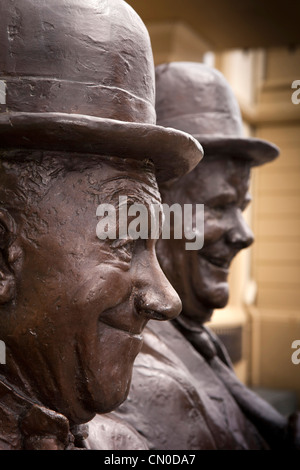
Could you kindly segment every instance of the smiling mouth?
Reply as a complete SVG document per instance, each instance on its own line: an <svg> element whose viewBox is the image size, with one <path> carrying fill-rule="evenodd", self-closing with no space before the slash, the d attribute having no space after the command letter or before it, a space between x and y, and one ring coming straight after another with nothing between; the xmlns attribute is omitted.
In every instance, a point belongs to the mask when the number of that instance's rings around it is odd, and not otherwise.
<svg viewBox="0 0 300 470"><path fill-rule="evenodd" d="M207 256L202 255L203 258L209 263L218 268L220 268L223 270L228 271L231 263L231 259L217 257Z"/></svg>
<svg viewBox="0 0 300 470"><path fill-rule="evenodd" d="M136 332L128 330L119 325L117 326L112 323L102 319L99 319L99 322L115 330L132 338L140 341L144 339L143 338L142 332Z"/></svg>

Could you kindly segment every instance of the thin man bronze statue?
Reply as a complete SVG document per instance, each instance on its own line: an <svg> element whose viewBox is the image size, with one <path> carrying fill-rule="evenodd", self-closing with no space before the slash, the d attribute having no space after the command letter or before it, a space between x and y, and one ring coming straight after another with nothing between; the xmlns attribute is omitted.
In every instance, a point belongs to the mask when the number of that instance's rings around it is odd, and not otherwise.
<svg viewBox="0 0 300 470"><path fill-rule="evenodd" d="M117 208L120 194L147 207L153 202L161 203L156 179L161 182L174 180L195 167L202 157L202 149L196 140L182 132L157 126L155 108L154 65L148 32L138 15L122 0L47 0L17 0L0 4L0 78L2 91L0 113L0 222L1 244L0 271L0 338L6 345L6 364L0 365L0 448L5 450L28 449L66 450L84 447L85 432L80 425L89 421L98 413L108 413L124 401L130 386L133 362L141 347L143 330L150 319L163 320L176 318L181 308L180 299L162 272L155 254L155 240L110 239L100 240L96 233L98 204L111 203Z"/></svg>

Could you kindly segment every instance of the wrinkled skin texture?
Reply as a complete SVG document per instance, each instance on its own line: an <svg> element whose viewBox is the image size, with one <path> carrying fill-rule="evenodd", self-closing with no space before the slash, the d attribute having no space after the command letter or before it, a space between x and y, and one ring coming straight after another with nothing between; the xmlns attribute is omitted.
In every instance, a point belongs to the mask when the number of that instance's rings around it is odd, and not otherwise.
<svg viewBox="0 0 300 470"><path fill-rule="evenodd" d="M24 188L18 187L16 167L7 162L2 164L1 178L6 187L1 194L1 200L8 196L6 207L15 221L16 232L12 243L5 252L5 260L13 260L2 264L2 271L9 270L14 276L15 286L11 291L10 302L1 306L0 331L7 348L7 365L1 369L7 380L44 405L63 414L74 424L86 422L98 413L111 411L125 399L129 389L133 363L142 346L142 332L149 319L165 320L177 317L181 308L180 300L160 269L155 252L155 240L99 240L96 235L96 208L102 202L116 203L119 194L129 196L132 201L148 205L153 201L158 202L160 198L152 169L146 168L140 163L113 164L106 160L88 165L72 156L72 171L68 171L68 163L55 165L51 159L46 159L39 165L25 163L23 173L27 195L24 202ZM33 172L29 174L30 164Z"/></svg>
<svg viewBox="0 0 300 470"><path fill-rule="evenodd" d="M165 203L196 204L205 204L204 233L204 247L199 251L185 249L185 240L160 240L157 249L160 262L166 275L179 294L183 304L183 310L182 314L186 320L194 324L201 325L209 320L215 308L222 308L227 304L229 295L228 278L230 265L233 259L239 251L250 246L253 241L253 235L242 214L250 200L249 190L250 164L246 161L234 159L209 158L201 163L193 172L183 178L174 189L163 192L163 199Z"/></svg>

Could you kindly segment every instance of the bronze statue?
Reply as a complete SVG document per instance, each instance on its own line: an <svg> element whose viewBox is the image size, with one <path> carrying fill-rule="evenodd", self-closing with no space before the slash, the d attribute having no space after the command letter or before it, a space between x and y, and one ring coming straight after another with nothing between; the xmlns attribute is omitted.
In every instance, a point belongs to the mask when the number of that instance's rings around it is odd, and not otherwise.
<svg viewBox="0 0 300 470"><path fill-rule="evenodd" d="M98 413L108 413L123 402L129 390L133 363L141 347L143 330L150 319L163 320L175 318L180 313L181 301L161 270L155 255L155 240L110 239L100 240L96 233L98 205L108 202L118 208L118 196L122 195L149 208L152 201L161 204L157 182L171 181L192 170L202 157L202 148L194 138L182 132L157 126L154 102L154 68L149 36L140 18L124 1L118 0L48 0L18 0L0 3L0 80L2 88L0 115L0 227L1 233L0 338L6 345L6 364L0 365L0 449L73 449L83 446L86 430L81 424L88 422ZM104 418L105 427L109 420Z"/></svg>
<svg viewBox="0 0 300 470"><path fill-rule="evenodd" d="M297 434L297 415L287 420L240 382L234 373L228 353L221 342L205 325L215 309L224 307L228 301L228 278L230 263L239 251L251 245L254 236L243 218L242 212L250 201L249 184L251 168L273 160L279 154L276 146L259 139L243 137L241 116L237 102L227 82L219 72L203 64L193 63L172 63L158 66L156 70L157 92L156 105L158 121L161 125L173 127L189 132L203 144L205 158L195 169L170 187L162 189L163 202L171 205L175 203L186 204L205 204L204 231L204 247L200 250L185 250L185 239L160 240L157 249L159 260L166 275L179 294L183 305L182 314L172 322L161 325L149 324L142 351L135 363L132 384L128 401L118 410L118 415L126 420L147 439L151 449L218 449L249 449L292 448L299 446Z"/></svg>

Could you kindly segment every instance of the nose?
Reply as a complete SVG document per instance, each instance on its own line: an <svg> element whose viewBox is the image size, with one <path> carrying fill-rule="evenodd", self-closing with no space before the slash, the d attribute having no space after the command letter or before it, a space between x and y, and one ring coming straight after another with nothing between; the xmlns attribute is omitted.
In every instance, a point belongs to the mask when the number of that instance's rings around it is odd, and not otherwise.
<svg viewBox="0 0 300 470"><path fill-rule="evenodd" d="M174 319L179 315L182 309L182 304L178 295L164 274L157 260L155 252L149 258L146 263L141 263L136 272L136 287L135 306L138 313L149 319L161 321Z"/></svg>
<svg viewBox="0 0 300 470"><path fill-rule="evenodd" d="M236 248L238 251L246 248L252 245L254 241L254 237L253 233L243 216L242 211L238 210L231 228L227 233L227 242Z"/></svg>

